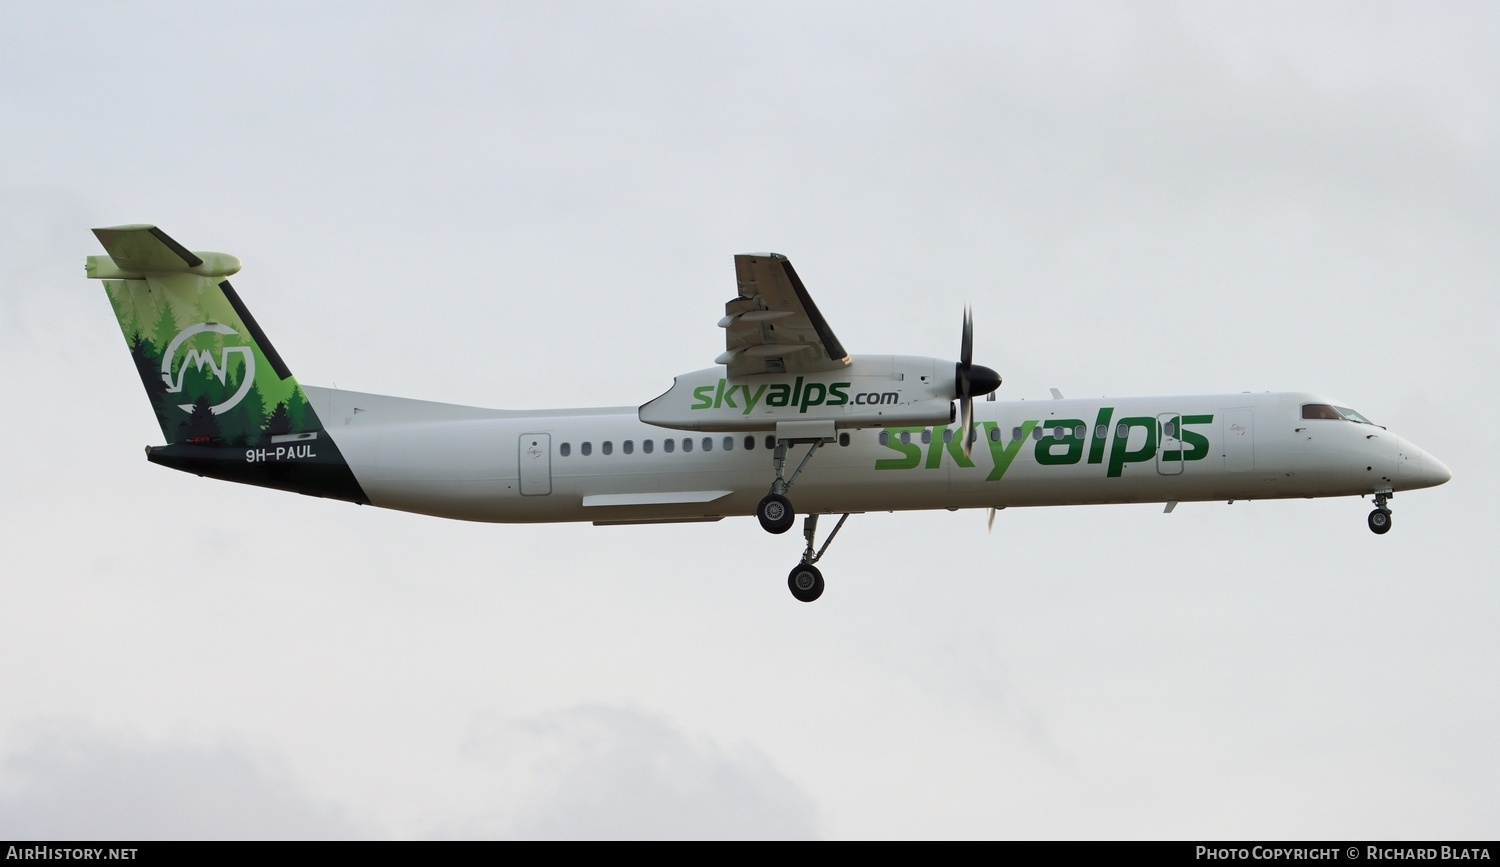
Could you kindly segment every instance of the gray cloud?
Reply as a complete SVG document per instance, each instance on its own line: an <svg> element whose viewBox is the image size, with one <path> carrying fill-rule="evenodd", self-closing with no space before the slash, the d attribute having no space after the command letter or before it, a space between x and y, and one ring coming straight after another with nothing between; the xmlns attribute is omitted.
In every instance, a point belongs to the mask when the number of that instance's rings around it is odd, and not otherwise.
<svg viewBox="0 0 1500 867"><path fill-rule="evenodd" d="M784 776L760 750L746 746L727 750L710 739L690 737L660 718L636 709L592 705L546 714L498 726L475 738L475 750L508 771L507 777L528 779L527 798L503 818L475 821L455 836L495 836L526 839L801 839L817 836L817 811L811 798Z"/></svg>
<svg viewBox="0 0 1500 867"><path fill-rule="evenodd" d="M85 729L66 727L36 737L0 761L0 837L41 839L200 840L229 839L348 839L367 835L333 809L310 798L288 775L252 752L230 747L200 747L169 744L129 743Z"/></svg>

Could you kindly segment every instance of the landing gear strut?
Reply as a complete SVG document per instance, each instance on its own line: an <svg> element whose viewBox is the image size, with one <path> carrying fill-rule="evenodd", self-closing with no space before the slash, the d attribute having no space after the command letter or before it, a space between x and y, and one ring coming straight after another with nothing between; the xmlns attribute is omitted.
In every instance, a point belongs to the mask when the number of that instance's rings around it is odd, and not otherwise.
<svg viewBox="0 0 1500 867"><path fill-rule="evenodd" d="M1368 525L1371 531L1377 534L1385 534L1391 529L1392 523L1391 513L1386 504L1388 499L1393 495L1389 492L1376 492L1375 497L1376 508L1368 515Z"/></svg>
<svg viewBox="0 0 1500 867"><path fill-rule="evenodd" d="M810 448L790 478L784 478L784 471L790 440L778 439L773 454L773 464L776 475L769 492L757 505L757 517L763 529L772 534L781 534L787 532L795 521L795 512L786 494L816 452L825 442L821 439L808 440Z"/></svg>
<svg viewBox="0 0 1500 867"><path fill-rule="evenodd" d="M846 512L840 519L822 546L814 551L816 529L819 516L815 514L807 516L804 522L804 534L806 545L801 562L789 573L788 586L793 596L798 600L804 602L812 602L819 598L824 589L824 578L814 564L821 558L849 516Z"/></svg>

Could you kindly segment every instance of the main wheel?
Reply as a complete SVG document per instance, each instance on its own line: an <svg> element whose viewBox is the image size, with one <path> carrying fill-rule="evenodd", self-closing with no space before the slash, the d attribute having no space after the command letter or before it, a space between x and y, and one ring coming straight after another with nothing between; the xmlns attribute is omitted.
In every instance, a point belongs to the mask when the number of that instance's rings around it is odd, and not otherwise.
<svg viewBox="0 0 1500 867"><path fill-rule="evenodd" d="M824 589L824 580L819 570L810 564L803 563L794 568L789 575L788 586L793 596L801 602L813 602L819 598Z"/></svg>
<svg viewBox="0 0 1500 867"><path fill-rule="evenodd" d="M790 529L795 521L795 513L788 499L780 494L769 494L759 502L757 510L757 517L763 529L771 534L781 534Z"/></svg>
<svg viewBox="0 0 1500 867"><path fill-rule="evenodd" d="M1368 525L1371 531L1377 534L1386 534L1391 528L1391 514L1387 509L1377 508L1370 513L1368 517Z"/></svg>

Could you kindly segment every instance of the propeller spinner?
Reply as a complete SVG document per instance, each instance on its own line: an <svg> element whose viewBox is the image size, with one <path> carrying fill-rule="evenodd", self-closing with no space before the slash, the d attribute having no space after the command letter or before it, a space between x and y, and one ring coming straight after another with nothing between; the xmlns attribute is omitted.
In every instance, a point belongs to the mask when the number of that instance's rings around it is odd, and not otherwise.
<svg viewBox="0 0 1500 867"><path fill-rule="evenodd" d="M1002 380L999 374L991 368L972 364L972 316L970 308L966 305L964 314L960 360L957 364L955 373L957 398L960 402L960 430L962 437L962 449L965 456L970 458L975 440L973 398L994 392L1001 384Z"/></svg>

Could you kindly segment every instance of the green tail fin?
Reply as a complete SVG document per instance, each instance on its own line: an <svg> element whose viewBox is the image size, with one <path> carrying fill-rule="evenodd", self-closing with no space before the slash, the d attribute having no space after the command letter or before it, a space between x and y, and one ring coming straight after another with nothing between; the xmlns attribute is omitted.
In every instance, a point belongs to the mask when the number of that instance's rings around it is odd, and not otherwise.
<svg viewBox="0 0 1500 867"><path fill-rule="evenodd" d="M239 260L227 254L189 251L153 225L131 225L92 230L109 255L87 257L87 277L102 280L167 443L257 445L290 436L323 431L322 424L292 375L226 278L239 270Z"/></svg>

